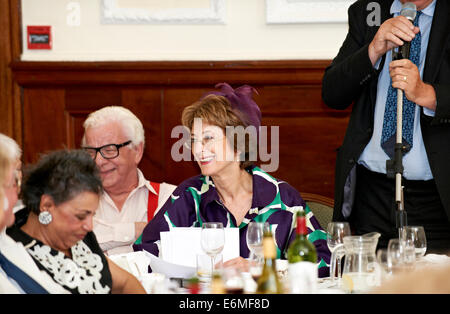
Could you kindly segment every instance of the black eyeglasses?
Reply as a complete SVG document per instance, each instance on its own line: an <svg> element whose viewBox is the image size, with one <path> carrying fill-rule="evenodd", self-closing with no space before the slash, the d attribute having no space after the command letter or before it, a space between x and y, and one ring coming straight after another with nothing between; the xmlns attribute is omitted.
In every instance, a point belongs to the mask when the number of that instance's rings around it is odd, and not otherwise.
<svg viewBox="0 0 450 314"><path fill-rule="evenodd" d="M119 156L119 149L133 142L130 140L120 144L107 144L100 147L81 147L88 152L91 157L95 160L98 152L100 152L101 156L106 159L113 159Z"/></svg>

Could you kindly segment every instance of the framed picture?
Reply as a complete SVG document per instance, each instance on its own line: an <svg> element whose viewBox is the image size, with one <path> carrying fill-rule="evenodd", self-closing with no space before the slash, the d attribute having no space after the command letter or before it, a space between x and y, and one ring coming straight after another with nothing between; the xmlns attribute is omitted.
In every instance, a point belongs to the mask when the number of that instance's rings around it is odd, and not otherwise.
<svg viewBox="0 0 450 314"><path fill-rule="evenodd" d="M102 0L102 13L101 20L102 24L225 24L225 0L125 0Z"/></svg>
<svg viewBox="0 0 450 314"><path fill-rule="evenodd" d="M267 24L281 24L304 23L347 23L347 10L354 0L266 0L266 20Z"/></svg>

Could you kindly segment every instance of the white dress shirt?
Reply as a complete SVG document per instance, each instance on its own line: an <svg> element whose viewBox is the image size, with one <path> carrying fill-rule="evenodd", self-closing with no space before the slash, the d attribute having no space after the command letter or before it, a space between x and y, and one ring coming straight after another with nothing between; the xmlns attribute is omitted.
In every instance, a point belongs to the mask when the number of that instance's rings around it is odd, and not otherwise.
<svg viewBox="0 0 450 314"><path fill-rule="evenodd" d="M21 243L16 242L5 233L5 229L0 232L0 251L5 257L32 278L50 293L66 294L70 292L66 290L58 284L44 271L39 269L32 258ZM8 277L4 271L0 268L0 294L13 294L24 293L18 284L12 279Z"/></svg>
<svg viewBox="0 0 450 314"><path fill-rule="evenodd" d="M177 186L165 183L161 183L158 195L148 180L144 178L142 173L138 168L138 185L128 196L120 211L109 195L105 191L101 197L99 206L94 217L94 232L101 247L105 254L109 255L133 252L132 245L136 240L135 233L135 222L147 222L148 193L152 193L158 196L158 206L155 214L164 204Z"/></svg>

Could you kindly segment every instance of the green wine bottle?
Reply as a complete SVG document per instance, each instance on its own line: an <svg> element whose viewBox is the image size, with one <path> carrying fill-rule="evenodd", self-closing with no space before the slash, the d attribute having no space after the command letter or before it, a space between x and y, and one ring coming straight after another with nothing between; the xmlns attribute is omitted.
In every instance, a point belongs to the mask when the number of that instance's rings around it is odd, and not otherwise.
<svg viewBox="0 0 450 314"><path fill-rule="evenodd" d="M256 293L261 294L279 294L283 293L283 289L276 270L276 266L275 262L276 258L276 249L270 226L266 225L264 227L263 243L264 263L262 273L257 283L257 288Z"/></svg>
<svg viewBox="0 0 450 314"><path fill-rule="evenodd" d="M289 289L291 293L314 293L317 288L318 267L317 264L317 253L315 247L307 238L307 232L305 212L302 207L297 213L297 218L296 237L289 247L287 252L288 264L289 262L288 271L288 275Z"/></svg>

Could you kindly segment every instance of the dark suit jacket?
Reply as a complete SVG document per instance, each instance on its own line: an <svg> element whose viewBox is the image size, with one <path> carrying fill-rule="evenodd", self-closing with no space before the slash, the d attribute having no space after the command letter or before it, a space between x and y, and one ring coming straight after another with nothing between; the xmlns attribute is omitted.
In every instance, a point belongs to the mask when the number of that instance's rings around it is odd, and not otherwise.
<svg viewBox="0 0 450 314"><path fill-rule="evenodd" d="M354 168L359 157L372 136L373 128L378 76L379 72L374 69L368 56L368 46L380 26L369 26L367 22L367 16L374 12L369 3L378 2L381 9L381 24L391 17L390 10L393 0L358 0L348 9L349 21L349 32L337 56L326 70L323 80L322 98L329 107L336 109L345 109L353 103L353 107L343 144L338 150L336 163L335 182L335 204L333 220L345 220L341 210L351 210L355 181ZM437 98L437 106L434 118L426 116L421 109L421 127L423 139L431 169L443 204L450 221L450 3L446 0L437 0L429 41L423 76L423 81L430 84L434 87ZM384 56L380 68L382 69L384 62Z"/></svg>

